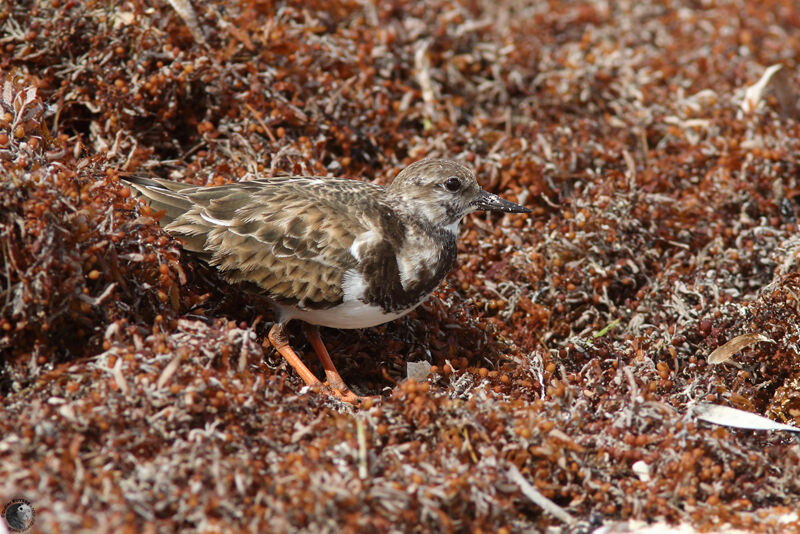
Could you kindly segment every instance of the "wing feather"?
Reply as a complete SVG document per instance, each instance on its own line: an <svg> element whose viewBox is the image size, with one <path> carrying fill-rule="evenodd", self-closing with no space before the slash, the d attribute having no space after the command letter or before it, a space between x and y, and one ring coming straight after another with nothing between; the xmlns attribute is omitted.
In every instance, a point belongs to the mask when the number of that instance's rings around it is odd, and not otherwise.
<svg viewBox="0 0 800 534"><path fill-rule="evenodd" d="M131 184L158 209L168 209L165 230L187 240L184 247L203 256L209 263L216 266L230 282L246 281L257 285L276 301L312 308L331 307L343 301L342 278L347 270L355 268L359 261L350 252L354 239L366 232L377 232L369 213L386 208L382 203L383 188L363 182L339 179L288 177L250 181L215 187L190 187L165 180L137 180Z"/></svg>

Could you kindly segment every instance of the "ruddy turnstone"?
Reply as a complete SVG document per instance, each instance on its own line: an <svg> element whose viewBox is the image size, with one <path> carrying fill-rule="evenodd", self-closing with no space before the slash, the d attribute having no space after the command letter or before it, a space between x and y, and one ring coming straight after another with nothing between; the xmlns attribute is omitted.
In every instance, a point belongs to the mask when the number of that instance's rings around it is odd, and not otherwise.
<svg viewBox="0 0 800 534"><path fill-rule="evenodd" d="M167 232L183 240L183 247L215 266L230 283L249 282L259 287L273 304L278 317L267 338L309 386L322 385L291 348L285 330L288 321L298 319L306 323L306 333L324 369L332 395L352 403L360 399L347 387L334 365L320 337L318 326L349 329L370 327L394 320L410 312L430 295L456 263L458 226L464 216L477 210L527 214L530 210L481 189L472 171L456 161L432 159L415 162L400 172L388 187L347 179L295 176L260 179L213 187L197 187L167 180L132 177L125 179L155 210L166 210L160 222Z"/></svg>

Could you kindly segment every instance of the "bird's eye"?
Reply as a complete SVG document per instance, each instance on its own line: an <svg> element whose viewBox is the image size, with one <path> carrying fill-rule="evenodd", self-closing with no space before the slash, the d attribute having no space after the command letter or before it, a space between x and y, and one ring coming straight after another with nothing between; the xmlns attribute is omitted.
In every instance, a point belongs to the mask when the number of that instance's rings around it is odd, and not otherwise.
<svg viewBox="0 0 800 534"><path fill-rule="evenodd" d="M454 177L452 177L447 179L444 183L445 188L450 192L454 192L458 191L461 187L461 183L459 179Z"/></svg>

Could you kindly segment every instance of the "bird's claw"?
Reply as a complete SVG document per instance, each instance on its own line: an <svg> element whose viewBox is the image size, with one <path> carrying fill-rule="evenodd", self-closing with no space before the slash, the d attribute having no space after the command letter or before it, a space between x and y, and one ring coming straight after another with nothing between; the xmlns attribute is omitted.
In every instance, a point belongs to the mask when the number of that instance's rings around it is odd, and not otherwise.
<svg viewBox="0 0 800 534"><path fill-rule="evenodd" d="M380 400L381 396L359 396L352 392L346 385L342 384L343 387L335 387L326 381L323 385L324 392L340 401L357 406L362 406L366 401L375 402Z"/></svg>

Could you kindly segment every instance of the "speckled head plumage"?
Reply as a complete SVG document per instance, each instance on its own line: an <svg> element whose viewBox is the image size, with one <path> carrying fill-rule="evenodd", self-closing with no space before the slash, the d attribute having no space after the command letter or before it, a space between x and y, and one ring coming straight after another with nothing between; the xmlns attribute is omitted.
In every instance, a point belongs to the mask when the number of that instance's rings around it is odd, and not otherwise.
<svg viewBox="0 0 800 534"><path fill-rule="evenodd" d="M509 212L529 212L526 208L507 201L482 189L478 183L473 172L461 163L452 160L438 159L427 159L413 163L400 172L388 188L387 196L399 210L405 210L420 218L426 219L431 225L454 229L465 215L477 210L485 210Z"/></svg>
<svg viewBox="0 0 800 534"><path fill-rule="evenodd" d="M195 187L166 180L132 177L126 180L155 210L166 210L160 222L166 231L184 241L184 247L216 267L229 282L250 282L262 290L275 306L279 318L269 338L308 384L316 379L288 346L282 327L291 319L300 319L308 324L342 328L361 328L381 324L406 314L424 300L455 265L457 227L463 216L475 210L524 213L530 210L482 190L471 170L457 162L446 160L424 160L411 164L398 175L388 188L360 181L321 177L283 177L255 180L214 187ZM329 379L342 381L320 353L324 348L319 340L314 346L323 361Z"/></svg>

